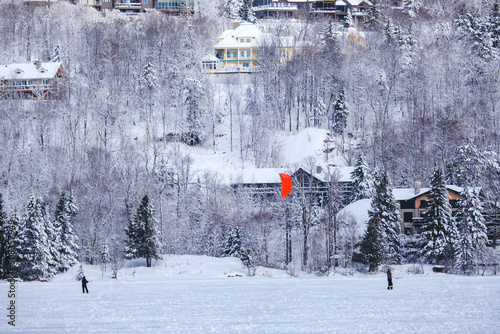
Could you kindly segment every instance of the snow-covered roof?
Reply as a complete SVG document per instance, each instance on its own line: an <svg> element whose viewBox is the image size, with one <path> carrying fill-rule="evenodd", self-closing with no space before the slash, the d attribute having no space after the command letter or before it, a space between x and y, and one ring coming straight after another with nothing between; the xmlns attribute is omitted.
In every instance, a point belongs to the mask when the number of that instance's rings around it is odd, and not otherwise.
<svg viewBox="0 0 500 334"><path fill-rule="evenodd" d="M215 55L211 54L209 54L205 55L205 56L201 58L201 61L219 61L219 60Z"/></svg>
<svg viewBox="0 0 500 334"><path fill-rule="evenodd" d="M420 191L417 193L415 193L415 188L394 188L392 191L394 196L396 200L400 201L404 200L408 200L421 196L425 194L431 190L430 188L420 188ZM453 185L447 185L446 188L457 193L461 193L463 189L461 187Z"/></svg>
<svg viewBox="0 0 500 334"><path fill-rule="evenodd" d="M263 34L258 27L252 23L248 22L242 22L236 29L232 29L224 31L219 37L219 42L213 47L216 49L229 48L248 47L255 46L256 40L254 40L258 38ZM238 42L238 38L251 38L251 41L247 43L246 40L243 42Z"/></svg>
<svg viewBox="0 0 500 334"><path fill-rule="evenodd" d="M55 77L58 71L61 66L61 62L32 62L28 63L20 63L16 64L0 65L0 80L26 79L50 79Z"/></svg>
<svg viewBox="0 0 500 334"><path fill-rule="evenodd" d="M249 168L247 169L242 169L241 174L238 178L238 182L245 184L257 184L261 183L270 184L277 183L275 184L282 183L278 171L274 168Z"/></svg>
<svg viewBox="0 0 500 334"><path fill-rule="evenodd" d="M269 168L245 168L247 169L242 169L236 178L236 183L249 184L277 184L282 183L279 174L283 169ZM351 182L351 173L354 169L354 167L330 167L330 173L338 173L338 182ZM312 175L324 183L328 178L328 171L323 168L321 172L314 171ZM286 170L287 174L293 175L298 169L296 170Z"/></svg>
<svg viewBox="0 0 500 334"><path fill-rule="evenodd" d="M368 5L370 6L373 4L369 1L365 0L345 0L352 6L358 6L364 2ZM341 1L337 1L336 4L337 4Z"/></svg>

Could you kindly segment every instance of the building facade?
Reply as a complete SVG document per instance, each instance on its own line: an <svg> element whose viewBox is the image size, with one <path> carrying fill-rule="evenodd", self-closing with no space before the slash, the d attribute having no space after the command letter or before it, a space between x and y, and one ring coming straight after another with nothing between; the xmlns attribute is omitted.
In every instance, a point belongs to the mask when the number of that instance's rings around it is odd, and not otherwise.
<svg viewBox="0 0 500 334"><path fill-rule="evenodd" d="M0 98L5 99L19 99L17 98L25 99L36 98L51 99L60 97L64 92L64 86L65 76L60 62L50 62L32 61L34 62L3 65L0 65Z"/></svg>

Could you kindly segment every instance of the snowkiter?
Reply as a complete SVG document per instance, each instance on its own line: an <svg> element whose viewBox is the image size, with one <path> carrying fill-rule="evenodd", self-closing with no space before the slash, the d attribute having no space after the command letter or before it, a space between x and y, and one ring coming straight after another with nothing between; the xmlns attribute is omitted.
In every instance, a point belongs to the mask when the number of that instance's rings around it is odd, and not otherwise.
<svg viewBox="0 0 500 334"><path fill-rule="evenodd" d="M85 277L86 276L83 276L81 282L82 280L82 293L88 292L87 284L88 282Z"/></svg>
<svg viewBox="0 0 500 334"><path fill-rule="evenodd" d="M388 290L393 290L393 286L392 277L391 269L388 269L387 272L388 286Z"/></svg>

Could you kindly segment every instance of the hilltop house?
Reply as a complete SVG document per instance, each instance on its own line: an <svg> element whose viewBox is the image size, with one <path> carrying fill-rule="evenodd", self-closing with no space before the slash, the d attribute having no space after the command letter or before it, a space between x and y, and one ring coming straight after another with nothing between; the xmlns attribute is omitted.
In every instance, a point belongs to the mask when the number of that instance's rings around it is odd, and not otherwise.
<svg viewBox="0 0 500 334"><path fill-rule="evenodd" d="M60 62L49 62L33 61L35 62L15 64L0 65L0 98L4 99L9 98L39 98L48 99L57 98L62 93L62 89L65 76Z"/></svg>
<svg viewBox="0 0 500 334"><path fill-rule="evenodd" d="M347 15L350 10L353 19L358 20L362 22L366 16L370 7L374 6L370 1L366 0L321 0L312 2L312 7L310 13L314 15L329 16L336 19L343 20Z"/></svg>
<svg viewBox="0 0 500 334"><path fill-rule="evenodd" d="M259 57L262 57L267 50L274 52L276 51L280 63L291 60L295 49L300 48L302 44L295 42L293 38L289 36L283 36L277 37L270 33L266 33L260 30L255 24L248 22L235 22L235 28L224 31L219 37L218 41L214 46L214 55L207 55L201 59L203 73L251 72L257 68Z"/></svg>

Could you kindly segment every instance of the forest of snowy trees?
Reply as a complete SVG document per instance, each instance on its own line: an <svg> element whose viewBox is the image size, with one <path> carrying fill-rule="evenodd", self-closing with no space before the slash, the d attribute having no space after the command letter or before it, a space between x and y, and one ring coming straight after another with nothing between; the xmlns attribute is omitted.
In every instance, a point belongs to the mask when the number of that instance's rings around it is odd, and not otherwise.
<svg viewBox="0 0 500 334"><path fill-rule="evenodd" d="M30 60L61 61L66 78L63 98L48 100L0 99L0 204L2 276L9 267L6 247L15 239L17 257L14 269L27 280L48 277L80 261L97 265L112 263L116 269L123 258L145 257L149 266L161 253L227 256L229 234L238 234L247 269L255 265L283 267L295 261L307 271L328 271L336 255L341 254L341 264L348 267L357 259L373 266L403 259L394 219L376 210L393 206L389 189L395 186L412 186L416 180L438 190L439 171L444 183L464 187L468 208L478 208L476 189L481 189L482 202L498 209L500 194L500 135L500 9L497 1L406 1L404 10L392 10L384 0L375 1L364 26L359 22L333 22L326 18L283 19L255 21L263 30L312 45L295 52L292 61L280 65L278 52L261 53L258 70L242 82L239 75L211 76L200 73L200 59L212 50L219 34L233 25L227 13L238 14L223 1L203 0L194 15L169 16L154 10L134 16L113 12L105 16L93 9L59 1L47 8L28 6L15 1L0 1L0 64L21 63ZM361 242L350 224L337 222L336 213L343 207L333 174L329 202L320 205L297 189L286 204L279 198L256 198L228 187L217 172L207 171L194 177L193 160L183 144L166 141L169 134L179 135L211 154L221 153L216 141L221 123L228 129L229 147L223 149L238 156L242 166L273 167L281 166L276 134L293 134L310 126L329 130L335 139L336 151L348 166L361 165L377 174L372 185L358 184L359 192L350 199L373 198L371 223L384 216L383 228L369 224L367 235L378 241L381 235L392 244L361 244L361 249L379 248L363 253L354 247ZM471 265L486 262L478 259L478 250L484 246L483 232L471 225L482 220L473 209L461 214L468 217L447 230L442 240L429 234L417 260L449 263L465 273ZM354 26L363 38L363 43L348 43L346 26ZM140 234L151 245L145 249L138 246L131 236ZM438 226L445 213L432 221ZM247 19L256 19L244 9ZM313 161L303 163L313 169ZM370 261L368 252L378 258ZM435 245L445 239L447 245Z"/></svg>

